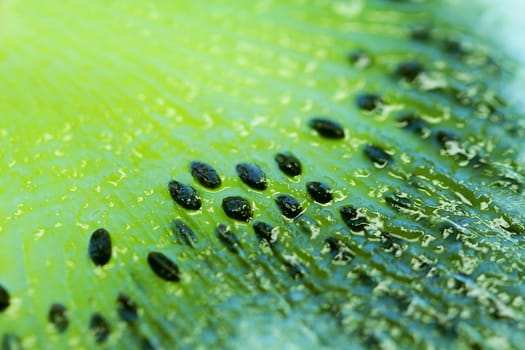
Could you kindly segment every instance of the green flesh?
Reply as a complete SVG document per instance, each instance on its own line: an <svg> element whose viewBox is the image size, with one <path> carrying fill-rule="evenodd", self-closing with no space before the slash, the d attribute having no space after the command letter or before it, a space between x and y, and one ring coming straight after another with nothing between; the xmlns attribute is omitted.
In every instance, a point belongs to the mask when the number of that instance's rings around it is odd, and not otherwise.
<svg viewBox="0 0 525 350"><path fill-rule="evenodd" d="M523 193L523 118L504 97L503 88L514 70L513 63L498 54L497 46L473 35L467 24L472 18L439 4L413 4L408 1L260 1L232 1L225 3L160 1L146 6L145 1L0 1L0 283L10 294L10 306L0 314L0 337L17 336L24 348L143 348L145 340L158 349L223 348L425 348L518 348L524 341L523 233L525 219ZM220 205L226 196L241 196L251 201L255 221L264 221L279 228L278 242L272 248L259 244L251 225L227 218ZM96 268L88 255L89 237L100 226L110 231L114 251L109 264ZM189 212L173 202L166 186L172 178L194 187L201 194L202 210ZM146 257L152 251L162 252L178 264L183 280L169 283L152 273ZM260 165L269 180L268 190L253 191L237 177L234 166L242 161ZM309 118L322 114L344 126L347 135L344 140L325 140L307 126ZM190 162L196 160L207 162L222 176L222 187L208 191L190 176ZM345 205L362 208L371 224L365 232L351 232L341 220L338 209ZM431 134L424 138L402 128L395 118L404 110L416 111L429 123ZM299 200L306 212L297 220L284 219L275 204L274 196L285 193ZM292 179L279 171L273 156L290 150L302 163L303 175ZM398 63L416 59L425 66L424 76L412 83L403 82L393 74ZM121 291L139 305L139 318L133 327L119 319L116 300ZM334 200L327 205L316 204L306 193L305 183L320 180L334 190ZM362 152L365 144L375 144L393 153L393 163L378 169ZM241 243L242 253L232 254L213 233L219 223L228 224ZM362 92L379 93L387 105L380 111L364 112L355 107L355 98ZM177 218L189 224L199 239L193 249L171 234L170 223ZM346 264L334 262L324 243L331 236L349 246L354 258ZM55 302L66 306L70 324L62 335L47 320L49 309ZM98 345L88 323L96 311L107 320L112 331L107 341ZM462 57L442 51L441 41L450 36L468 44L470 52ZM433 38L427 42L410 41L408 33L412 26L434 23ZM384 200L385 193L403 193L414 203L409 209L395 209ZM374 59L370 67L360 68L348 63L347 54L361 49ZM439 129L456 133L462 140L443 149L434 137ZM379 236L386 231L398 239L401 251L386 249ZM454 153L454 149L483 158L481 167ZM463 103L452 95L469 91L473 97ZM443 88L430 91L424 82L442 81ZM302 265L305 275L294 279L289 271ZM498 66L487 61L487 53Z"/></svg>

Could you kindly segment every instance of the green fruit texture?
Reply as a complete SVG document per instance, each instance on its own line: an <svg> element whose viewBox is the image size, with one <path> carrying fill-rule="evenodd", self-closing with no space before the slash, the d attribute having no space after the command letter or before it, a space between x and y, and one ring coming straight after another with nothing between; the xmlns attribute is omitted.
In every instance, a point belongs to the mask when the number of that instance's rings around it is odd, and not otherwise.
<svg viewBox="0 0 525 350"><path fill-rule="evenodd" d="M502 44L476 30L476 20L486 9L479 4L461 5L454 1L334 0L231 1L47 0L0 0L0 339L2 349L510 349L525 343L524 264L525 201L524 196L525 118L519 102L507 89L520 67L502 49Z"/></svg>

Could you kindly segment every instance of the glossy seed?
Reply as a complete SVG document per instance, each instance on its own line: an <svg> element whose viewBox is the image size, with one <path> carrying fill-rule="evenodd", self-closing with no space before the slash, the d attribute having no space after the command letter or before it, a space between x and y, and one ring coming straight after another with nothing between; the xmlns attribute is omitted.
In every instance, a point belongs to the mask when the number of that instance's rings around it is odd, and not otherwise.
<svg viewBox="0 0 525 350"><path fill-rule="evenodd" d="M275 160L279 168L282 172L288 176L292 177L300 175L302 171L302 167L300 161L293 155L289 153L279 153L275 156Z"/></svg>
<svg viewBox="0 0 525 350"><path fill-rule="evenodd" d="M305 277L308 271L305 265L300 263L287 263L288 271L289 274L292 279L296 280Z"/></svg>
<svg viewBox="0 0 525 350"><path fill-rule="evenodd" d="M410 207L411 205L411 201L407 198L396 194L390 193L388 193L384 195L384 197L385 201L391 206L398 209L400 208L404 208L406 209Z"/></svg>
<svg viewBox="0 0 525 350"><path fill-rule="evenodd" d="M419 62L415 61L407 61L399 64L396 69L396 74L401 77L407 80L408 81L413 81L416 77L422 73L424 69L422 65Z"/></svg>
<svg viewBox="0 0 525 350"><path fill-rule="evenodd" d="M238 253L240 249L240 244L235 234L231 231L229 227L223 224L220 224L215 231L216 236L219 240L230 252L234 253Z"/></svg>
<svg viewBox="0 0 525 350"><path fill-rule="evenodd" d="M325 241L325 243L328 247L330 251L330 252L334 253L335 252L339 249L339 244L337 239L333 237L328 237Z"/></svg>
<svg viewBox="0 0 525 350"><path fill-rule="evenodd" d="M357 96L356 100L356 104L359 109L367 111L372 111L381 107L384 103L384 102L380 96L376 94L366 93L364 93Z"/></svg>
<svg viewBox="0 0 525 350"><path fill-rule="evenodd" d="M357 232L364 230L368 224L367 218L359 215L358 211L353 206L349 205L340 208L340 214L343 221L352 231Z"/></svg>
<svg viewBox="0 0 525 350"><path fill-rule="evenodd" d="M267 181L265 173L261 170L258 166L246 163L239 163L236 167L236 171L239 177L245 184L254 189L259 190L265 190L267 187Z"/></svg>
<svg viewBox="0 0 525 350"><path fill-rule="evenodd" d="M316 181L308 182L306 185L307 190L312 199L317 202L322 204L326 204L332 200L332 191L328 186L323 183Z"/></svg>
<svg viewBox="0 0 525 350"><path fill-rule="evenodd" d="M1 284L0 287L0 312L2 312L6 310L9 307L10 303L10 297L8 292Z"/></svg>
<svg viewBox="0 0 525 350"><path fill-rule="evenodd" d="M56 304L52 304L48 313L48 319L50 323L54 325L55 329L60 333L62 333L66 331L69 325L69 319L67 315L67 310L64 305L55 303Z"/></svg>
<svg viewBox="0 0 525 350"><path fill-rule="evenodd" d="M203 186L212 189L218 188L221 184L221 180L218 174L214 168L207 164L203 162L197 161L191 162L191 173L194 178Z"/></svg>
<svg viewBox="0 0 525 350"><path fill-rule="evenodd" d="M459 139L459 137L455 134L451 132L442 130L440 130L436 132L436 140L438 141L442 148L446 148L448 142L452 142L460 140Z"/></svg>
<svg viewBox="0 0 525 350"><path fill-rule="evenodd" d="M314 130L321 136L325 138L332 139L344 139L345 135L343 127L335 121L325 118L312 118L309 122L309 126Z"/></svg>
<svg viewBox="0 0 525 350"><path fill-rule="evenodd" d="M350 249L341 241L333 237L328 237L325 241L325 246L327 246L330 252L332 257L332 261L335 263L342 264L348 263L354 256Z"/></svg>
<svg viewBox="0 0 525 350"><path fill-rule="evenodd" d="M170 194L173 200L181 206L186 209L191 210L197 210L201 208L201 200L199 195L197 191L192 187L188 185L185 185L177 181L173 180L168 184Z"/></svg>
<svg viewBox="0 0 525 350"><path fill-rule="evenodd" d="M253 224L253 228L256 235L259 241L263 241L263 240L269 243L273 243L277 240L277 236L275 230L275 228L268 224L267 223L258 221Z"/></svg>
<svg viewBox="0 0 525 350"><path fill-rule="evenodd" d="M178 265L165 255L160 252L150 252L147 258L149 265L153 272L159 277L167 281L174 282L180 282L180 271Z"/></svg>
<svg viewBox="0 0 525 350"><path fill-rule="evenodd" d="M89 328L93 334L96 342L99 343L104 343L109 336L110 332L110 328L108 323L102 315L98 313L94 313L91 318Z"/></svg>
<svg viewBox="0 0 525 350"><path fill-rule="evenodd" d="M138 311L137 305L130 297L123 293L119 293L117 300L117 312L120 318L124 321L128 323L132 323L138 320Z"/></svg>
<svg viewBox="0 0 525 350"><path fill-rule="evenodd" d="M99 228L92 233L89 243L89 247L88 249L89 255L94 264L98 266L102 266L108 263L111 257L112 252L112 248L111 239L108 231L103 228Z"/></svg>
<svg viewBox="0 0 525 350"><path fill-rule="evenodd" d="M197 242L197 237L189 226L181 220L177 219L171 223L171 229L173 234L181 241L190 246L194 246Z"/></svg>
<svg viewBox="0 0 525 350"><path fill-rule="evenodd" d="M423 135L425 131L429 129L428 124L418 116L411 112L405 112L398 116L397 121L401 123L401 127L408 131L412 132L416 134Z"/></svg>
<svg viewBox="0 0 525 350"><path fill-rule="evenodd" d="M283 194L276 197L275 201L281 212L285 217L292 219L300 215L303 210L299 202L294 198L287 194Z"/></svg>
<svg viewBox="0 0 525 350"><path fill-rule="evenodd" d="M381 148L377 146L373 145L366 145L364 148L364 153L367 157L368 158L375 163L380 166L385 166L392 161L392 157Z"/></svg>
<svg viewBox="0 0 525 350"><path fill-rule="evenodd" d="M222 206L223 210L227 216L233 219L241 221L249 222L253 216L253 213L249 202L245 199L239 196L231 196L223 199L222 202Z"/></svg>
<svg viewBox="0 0 525 350"><path fill-rule="evenodd" d="M10 333L5 333L2 338L1 349L4 350L21 350L23 349L22 344L20 339L17 335Z"/></svg>
<svg viewBox="0 0 525 350"><path fill-rule="evenodd" d="M403 244L403 242L401 239L393 237L390 233L382 231L380 235L381 242L382 244L382 248L387 252L391 252L395 253L396 251L400 250Z"/></svg>
<svg viewBox="0 0 525 350"><path fill-rule="evenodd" d="M443 51L447 52L447 53L460 56L466 53L465 49L462 44L458 41L454 39L450 38L447 38L443 40L442 45Z"/></svg>

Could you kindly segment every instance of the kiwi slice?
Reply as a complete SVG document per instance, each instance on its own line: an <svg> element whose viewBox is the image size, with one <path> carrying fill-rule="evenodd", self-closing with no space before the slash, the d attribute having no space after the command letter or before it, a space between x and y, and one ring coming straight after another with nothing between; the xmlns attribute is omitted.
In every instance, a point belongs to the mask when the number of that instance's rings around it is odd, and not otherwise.
<svg viewBox="0 0 525 350"><path fill-rule="evenodd" d="M203 1L0 1L0 182L0 336L3 349L74 349L313 348L518 348L524 343L523 262L524 205L523 196L523 116L504 91L517 66L493 42L477 35L468 23L480 13L478 8L458 11L452 2L442 1Z"/></svg>

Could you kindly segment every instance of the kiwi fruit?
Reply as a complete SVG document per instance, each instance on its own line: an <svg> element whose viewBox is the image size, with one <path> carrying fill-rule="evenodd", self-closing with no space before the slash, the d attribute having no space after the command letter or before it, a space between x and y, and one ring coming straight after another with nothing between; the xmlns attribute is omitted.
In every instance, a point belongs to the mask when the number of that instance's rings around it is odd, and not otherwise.
<svg viewBox="0 0 525 350"><path fill-rule="evenodd" d="M505 88L519 67L494 41L483 37L470 25L483 8L458 9L453 1L372 0L368 1L289 0L275 1L71 1L0 0L0 182L0 339L2 349L255 349L426 348L431 349L520 348L525 341L523 291L524 180L523 176L524 118Z"/></svg>

